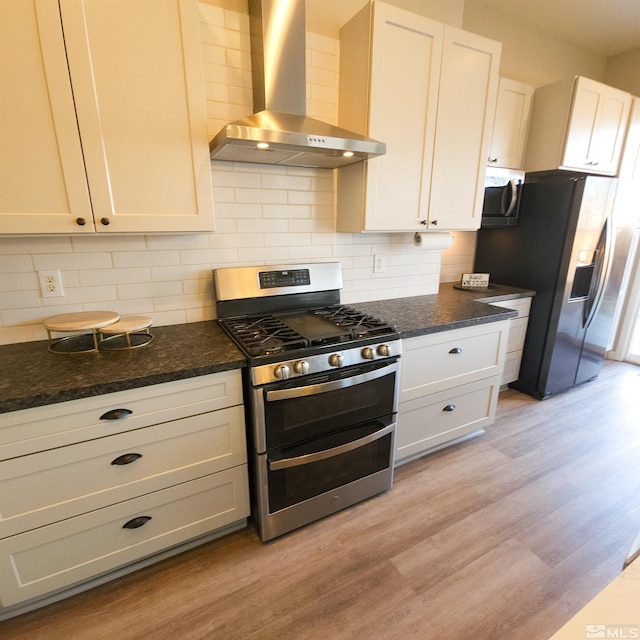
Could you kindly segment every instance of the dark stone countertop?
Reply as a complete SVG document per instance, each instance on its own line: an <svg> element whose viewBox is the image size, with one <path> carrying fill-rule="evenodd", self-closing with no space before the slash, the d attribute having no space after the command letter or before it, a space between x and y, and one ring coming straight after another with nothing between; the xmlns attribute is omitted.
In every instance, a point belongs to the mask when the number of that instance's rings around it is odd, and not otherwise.
<svg viewBox="0 0 640 640"><path fill-rule="evenodd" d="M48 341L27 342L0 346L0 413L4 413L223 371L247 366L245 358L214 320L152 328L153 341L147 346L132 350L63 355L48 352ZM514 316L516 312L485 303L535 295L532 291L497 285L490 292L462 291L454 288L451 283L444 283L437 294L355 304L356 308L395 324L404 338L502 320Z"/></svg>
<svg viewBox="0 0 640 640"><path fill-rule="evenodd" d="M492 289L488 291L466 291L455 288L452 283L442 283L437 294L368 302L355 305L358 309L396 325L403 338L407 338L507 319L515 316L515 311L492 305L488 303L533 296L535 291L500 285L491 285Z"/></svg>
<svg viewBox="0 0 640 640"><path fill-rule="evenodd" d="M132 350L101 352L82 354L55 354L48 351L49 340L0 346L0 413L56 403L244 367L247 363L244 357L214 320L193 323L150 328L154 339L149 345Z"/></svg>

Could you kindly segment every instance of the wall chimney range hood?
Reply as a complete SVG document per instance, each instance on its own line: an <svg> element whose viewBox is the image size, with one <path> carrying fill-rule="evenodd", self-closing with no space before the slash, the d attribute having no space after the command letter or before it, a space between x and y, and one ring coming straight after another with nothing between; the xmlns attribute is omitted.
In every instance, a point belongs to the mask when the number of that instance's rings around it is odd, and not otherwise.
<svg viewBox="0 0 640 640"><path fill-rule="evenodd" d="M304 0L249 0L254 113L226 125L210 142L211 159L229 161L322 168L335 168L381 155L386 152L386 144L306 116L305 21Z"/></svg>

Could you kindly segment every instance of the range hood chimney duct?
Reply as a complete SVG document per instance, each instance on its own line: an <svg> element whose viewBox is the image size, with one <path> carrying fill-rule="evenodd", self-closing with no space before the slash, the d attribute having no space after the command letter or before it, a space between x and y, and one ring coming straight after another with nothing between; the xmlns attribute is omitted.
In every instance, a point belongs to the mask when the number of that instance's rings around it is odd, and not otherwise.
<svg viewBox="0 0 640 640"><path fill-rule="evenodd" d="M254 114L226 125L210 142L211 160L234 161L325 168L335 168L381 155L386 152L386 144L306 116L306 33L304 0L249 0Z"/></svg>

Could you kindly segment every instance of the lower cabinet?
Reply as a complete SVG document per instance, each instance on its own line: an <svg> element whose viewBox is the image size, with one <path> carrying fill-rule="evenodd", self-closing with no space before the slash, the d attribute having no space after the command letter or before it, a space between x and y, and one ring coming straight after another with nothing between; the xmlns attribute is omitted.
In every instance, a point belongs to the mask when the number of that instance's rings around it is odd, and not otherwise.
<svg viewBox="0 0 640 640"><path fill-rule="evenodd" d="M244 416L240 372L230 371L50 406L51 420L46 420L47 406L3 415L3 421L0 471L0 546L0 619L34 608L109 579L126 572L187 547L245 526L250 511ZM83 441L69 442L69 430L81 435ZM19 425L23 427L24 441L15 438ZM19 448L23 456L7 457Z"/></svg>
<svg viewBox="0 0 640 640"><path fill-rule="evenodd" d="M482 429L494 421L502 371L504 366L509 324L507 320L407 339L403 341L403 352L401 372L395 462L400 464L423 455Z"/></svg>
<svg viewBox="0 0 640 640"><path fill-rule="evenodd" d="M493 302L491 304L505 308L516 310L518 314L517 318L512 318L509 322L509 330L507 344L507 351L505 357L505 363L501 380L501 385L506 385L518 379L524 344L527 330L531 301L530 297L503 301Z"/></svg>

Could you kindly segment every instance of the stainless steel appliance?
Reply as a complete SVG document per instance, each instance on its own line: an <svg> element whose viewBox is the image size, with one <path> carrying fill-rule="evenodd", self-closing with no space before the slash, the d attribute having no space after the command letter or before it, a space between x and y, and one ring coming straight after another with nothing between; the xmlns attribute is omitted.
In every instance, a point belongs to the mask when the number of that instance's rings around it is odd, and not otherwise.
<svg viewBox="0 0 640 640"><path fill-rule="evenodd" d="M493 282L536 290L531 307L519 378L511 386L540 400L597 377L608 346L621 271L615 267L616 261L625 260L628 243L625 239L625 229L615 229L611 215L617 179L563 171L527 173L522 191L518 226L506 229L481 229L478 234L475 270L490 273ZM616 237L621 251L615 252Z"/></svg>
<svg viewBox="0 0 640 640"><path fill-rule="evenodd" d="M305 22L305 0L249 0L254 113L225 125L210 142L211 160L233 161L324 168L338 168L354 162L360 162L383 154L387 151L384 143L306 116Z"/></svg>
<svg viewBox="0 0 640 640"><path fill-rule="evenodd" d="M517 225L521 190L525 175L523 171L501 168L488 167L486 171L481 227L500 227Z"/></svg>
<svg viewBox="0 0 640 640"><path fill-rule="evenodd" d="M249 359L244 388L249 405L249 440L253 462L254 514L260 538L266 541L391 488L392 484L401 341L396 328L340 302L341 272L339 263L220 269L213 271L219 323Z"/></svg>

